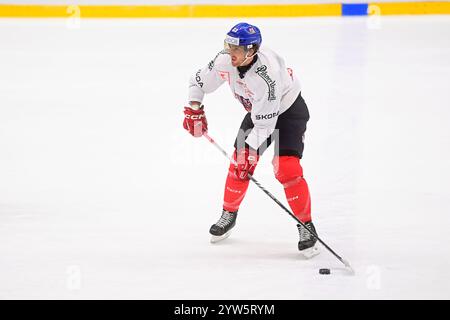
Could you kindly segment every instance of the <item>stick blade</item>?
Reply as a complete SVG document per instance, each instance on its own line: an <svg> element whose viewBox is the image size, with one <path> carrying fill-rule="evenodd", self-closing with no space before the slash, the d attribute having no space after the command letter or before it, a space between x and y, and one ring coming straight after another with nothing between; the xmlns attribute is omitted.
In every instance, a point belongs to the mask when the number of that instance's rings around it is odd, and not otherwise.
<svg viewBox="0 0 450 320"><path fill-rule="evenodd" d="M342 260L342 261L346 267L348 271L349 271L352 276L354 276L356 274L354 269L351 266L347 260L343 259Z"/></svg>

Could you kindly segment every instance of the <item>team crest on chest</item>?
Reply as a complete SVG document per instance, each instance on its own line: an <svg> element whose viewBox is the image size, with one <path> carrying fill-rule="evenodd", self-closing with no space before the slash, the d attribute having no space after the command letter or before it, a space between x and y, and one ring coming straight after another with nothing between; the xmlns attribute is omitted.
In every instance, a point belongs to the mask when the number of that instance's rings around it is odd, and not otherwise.
<svg viewBox="0 0 450 320"><path fill-rule="evenodd" d="M246 83L245 83L242 81L238 79L236 82L240 87L242 87L246 95L250 97L253 97L254 93L247 87Z"/></svg>

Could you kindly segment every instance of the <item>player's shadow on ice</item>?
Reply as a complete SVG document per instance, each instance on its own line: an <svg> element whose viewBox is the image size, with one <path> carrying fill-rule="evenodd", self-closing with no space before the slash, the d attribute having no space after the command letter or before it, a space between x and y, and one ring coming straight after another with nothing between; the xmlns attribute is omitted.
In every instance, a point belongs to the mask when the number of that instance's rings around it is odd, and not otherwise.
<svg viewBox="0 0 450 320"><path fill-rule="evenodd" d="M227 248L226 254L235 257L241 257L246 259L267 260L275 260L306 261L310 260L302 256L298 251L295 244L284 242L275 242L251 240L244 239L235 237L231 238L215 243L210 244L214 249ZM225 251L220 253L225 254Z"/></svg>

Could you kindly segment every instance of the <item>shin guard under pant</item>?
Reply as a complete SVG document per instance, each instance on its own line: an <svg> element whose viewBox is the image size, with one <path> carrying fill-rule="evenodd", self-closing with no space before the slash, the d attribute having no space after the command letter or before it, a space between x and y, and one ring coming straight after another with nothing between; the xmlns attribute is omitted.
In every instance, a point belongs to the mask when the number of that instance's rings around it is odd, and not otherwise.
<svg viewBox="0 0 450 320"><path fill-rule="evenodd" d="M238 210L241 203L244 198L248 188L250 180L248 179L242 180L237 177L235 173L235 168L234 164L230 163L230 164L226 181L224 195L224 200L223 209L228 210L226 211L234 212ZM251 170L248 172L253 175L255 167ZM236 162L236 152L233 157Z"/></svg>
<svg viewBox="0 0 450 320"><path fill-rule="evenodd" d="M279 182L283 185L287 200L295 216L303 223L311 221L311 204L308 186L303 176L303 171L298 157L292 156L276 156L273 160L273 164L275 176Z"/></svg>

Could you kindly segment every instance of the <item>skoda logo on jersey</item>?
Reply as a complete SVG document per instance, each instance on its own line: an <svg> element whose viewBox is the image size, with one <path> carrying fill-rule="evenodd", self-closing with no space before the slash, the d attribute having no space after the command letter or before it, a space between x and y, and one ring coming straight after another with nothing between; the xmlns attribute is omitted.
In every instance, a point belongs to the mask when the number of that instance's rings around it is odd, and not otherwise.
<svg viewBox="0 0 450 320"><path fill-rule="evenodd" d="M278 116L279 112L274 113L262 115L256 115L256 120L266 120L271 119L277 116Z"/></svg>
<svg viewBox="0 0 450 320"><path fill-rule="evenodd" d="M235 45L239 45L239 38L232 37L228 35L227 35L225 39L225 42L229 44Z"/></svg>
<svg viewBox="0 0 450 320"><path fill-rule="evenodd" d="M202 88L204 84L201 79L200 75L201 71L201 69L199 69L196 74L196 78L195 79L199 86Z"/></svg>

